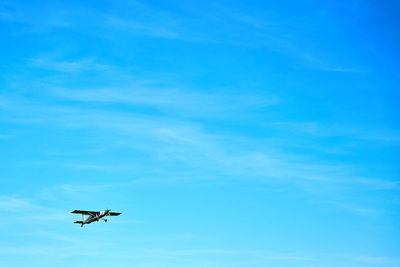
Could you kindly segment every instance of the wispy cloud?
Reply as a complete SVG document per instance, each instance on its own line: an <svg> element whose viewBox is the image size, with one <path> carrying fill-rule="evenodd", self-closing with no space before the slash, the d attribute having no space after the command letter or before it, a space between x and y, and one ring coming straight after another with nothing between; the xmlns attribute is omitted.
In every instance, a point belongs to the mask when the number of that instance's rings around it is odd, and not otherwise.
<svg viewBox="0 0 400 267"><path fill-rule="evenodd" d="M40 58L32 58L28 60L29 64L33 66L42 68L54 71L67 72L77 72L94 70L99 71L111 70L112 66L107 65L98 63L92 59L87 59L76 61L58 61L54 60L49 57L42 57Z"/></svg>
<svg viewBox="0 0 400 267"><path fill-rule="evenodd" d="M355 69L346 68L340 67L334 67L322 66L321 65L320 70L331 72L348 73L364 73L366 72L361 70Z"/></svg>
<svg viewBox="0 0 400 267"><path fill-rule="evenodd" d="M300 57L313 68L322 71L337 73L350 74L368 74L369 72L363 69L357 68L352 67L354 68L344 66L336 65L334 63L323 61L325 60L320 59L315 55L311 55L311 54L305 51L299 54Z"/></svg>
<svg viewBox="0 0 400 267"><path fill-rule="evenodd" d="M166 108L184 111L191 111L191 115L196 111L199 116L211 113L215 116L215 112L226 112L246 109L253 109L265 107L275 104L279 101L276 96L264 97L254 96L247 94L231 94L228 92L219 92L210 93L180 88L162 89L149 86L145 87L141 85L124 88L88 89L74 90L58 87L50 88L50 93L57 97L74 100L88 102L113 103L140 105L149 105L158 108Z"/></svg>
<svg viewBox="0 0 400 267"><path fill-rule="evenodd" d="M374 257L363 256L355 258L357 261L362 262L367 264L371 264L386 265L396 263L400 263L400 259L396 259L387 257Z"/></svg>
<svg viewBox="0 0 400 267"><path fill-rule="evenodd" d="M338 202L340 203L335 203L336 205L345 210L347 210L350 212L361 215L374 215L378 212L376 210L368 208L364 208L354 204L342 202Z"/></svg>
<svg viewBox="0 0 400 267"><path fill-rule="evenodd" d="M131 113L79 108L72 108L45 106L25 106L19 111L30 116L35 123L44 123L52 127L89 128L110 132L121 142L125 140L130 148L136 150L151 151L160 158L164 158L170 161L183 162L189 166L194 164L202 166L209 170L217 170L231 175L263 177L267 181L276 179L289 182L313 182L343 185L356 185L377 190L385 190L396 189L399 185L394 181L389 181L357 175L354 167L348 165L317 162L312 158L307 159L301 155L285 152L277 152L274 139L266 144L266 140L251 140L239 136L214 133L210 133L199 124L182 120L168 120L157 115L147 115ZM48 161L43 164L77 168L117 170L124 167L123 163L111 166L94 164ZM142 147L141 142L128 142L133 138L148 144ZM311 133L316 134L315 125L311 123ZM251 151L247 147L258 147L261 141L263 146ZM304 127L296 124L295 127ZM32 123L31 118L28 123Z"/></svg>
<svg viewBox="0 0 400 267"><path fill-rule="evenodd" d="M55 221L65 221L68 217L63 210L61 210L40 204L36 201L31 200L33 196L30 196L30 198L25 197L1 196L0 199L0 209L7 212L8 216L2 219L1 223L3 227L7 227L7 225L14 224L34 223L39 222L51 223Z"/></svg>
<svg viewBox="0 0 400 267"><path fill-rule="evenodd" d="M47 14L34 15L29 10L35 7L26 8L14 7L10 3L8 10L0 13L0 19L10 22L21 22L27 24L33 29L49 30L62 27L84 32L88 35L107 39L115 33L120 33L135 36L145 36L190 42L213 44L224 44L256 48L261 47L266 48L273 52L302 62L302 64L322 71L342 73L367 73L358 67L349 67L344 64L340 64L319 59L326 51L312 52L298 45L299 41L305 39L304 29L295 26L302 20L292 18L290 19L279 16L274 11L269 12L257 10L244 10L233 4L229 6L216 3L193 6L189 4L182 4L176 5L178 10L184 10L183 14L172 10L167 10L141 1L128 1L121 5L118 11L111 11L106 13L84 5L77 5L73 11L69 5L64 6L64 9L58 9L50 4L45 4L43 8ZM73 72L81 70L86 63L82 62L61 61L55 64L37 59L33 59L32 63L63 72ZM318 40L311 39L307 41L317 44ZM86 17L89 17L91 22L87 23ZM107 34L97 34L103 31Z"/></svg>
<svg viewBox="0 0 400 267"><path fill-rule="evenodd" d="M45 166L56 166L68 168L84 169L91 170L106 170L111 168L111 166L96 164L72 162L66 162L46 161L39 161L37 162L33 162L34 165Z"/></svg>
<svg viewBox="0 0 400 267"><path fill-rule="evenodd" d="M44 13L40 12L30 12L30 10L34 10L36 7L35 5L30 3L25 3L22 7L13 1L3 1L0 12L0 19L8 23L19 23L25 26L29 26L33 30L41 30L55 28L65 27L69 27L73 24L68 15L68 11L55 8L45 4L41 6L41 11L44 11Z"/></svg>
<svg viewBox="0 0 400 267"><path fill-rule="evenodd" d="M112 26L117 28L120 30L131 33L139 35L146 35L150 36L171 39L184 39L177 30L170 26L160 23L156 24L149 22L140 22L132 20L128 20L114 17L110 17L107 22ZM168 20L167 24L171 24Z"/></svg>
<svg viewBox="0 0 400 267"><path fill-rule="evenodd" d="M0 196L0 208L4 210L6 210L10 212L18 212L32 210L44 210L47 208L40 205L34 204L31 202L25 199L17 197L4 196Z"/></svg>
<svg viewBox="0 0 400 267"><path fill-rule="evenodd" d="M273 122L265 124L267 126L274 127L290 131L297 134L306 134L320 137L324 138L333 137L342 137L355 139L362 140L367 140L380 142L393 143L400 141L400 134L392 130L375 128L372 129L361 126L357 127L353 125L340 125L336 124L326 125L320 123L314 122Z"/></svg>

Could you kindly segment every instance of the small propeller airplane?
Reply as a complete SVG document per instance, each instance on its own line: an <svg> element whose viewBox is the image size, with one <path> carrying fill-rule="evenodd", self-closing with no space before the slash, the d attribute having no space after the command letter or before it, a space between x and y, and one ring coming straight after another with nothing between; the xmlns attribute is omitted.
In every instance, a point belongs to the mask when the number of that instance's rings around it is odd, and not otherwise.
<svg viewBox="0 0 400 267"><path fill-rule="evenodd" d="M79 210L75 210L70 213L81 214L82 214L82 220L80 221L76 221L73 223L80 223L82 228L84 224L89 224L95 221L99 221L101 219L107 222L107 221L108 220L103 217L110 216L117 216L121 214L121 212L110 212L110 209L107 209L103 211L95 211ZM89 217L88 216L85 220L85 215L88 215Z"/></svg>

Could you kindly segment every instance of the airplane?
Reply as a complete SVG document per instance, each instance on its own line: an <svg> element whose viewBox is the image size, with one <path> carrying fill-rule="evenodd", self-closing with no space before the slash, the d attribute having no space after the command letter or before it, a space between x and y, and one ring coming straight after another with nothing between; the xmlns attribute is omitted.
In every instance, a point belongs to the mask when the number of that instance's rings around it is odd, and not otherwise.
<svg viewBox="0 0 400 267"><path fill-rule="evenodd" d="M80 223L81 225L82 228L84 224L89 224L95 221L99 221L101 219L107 222L107 221L108 220L103 217L110 216L117 216L121 214L121 212L110 212L110 209L107 209L103 211L93 211L79 210L75 210L70 213L81 214L82 214L82 220L80 221L76 221L73 223ZM89 215L89 218L88 216L85 220L85 215Z"/></svg>

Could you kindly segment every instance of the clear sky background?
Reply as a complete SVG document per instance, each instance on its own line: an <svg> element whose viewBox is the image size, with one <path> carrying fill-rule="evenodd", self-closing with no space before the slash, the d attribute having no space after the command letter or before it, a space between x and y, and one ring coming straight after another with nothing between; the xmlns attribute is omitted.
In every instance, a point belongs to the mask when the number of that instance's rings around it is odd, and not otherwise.
<svg viewBox="0 0 400 267"><path fill-rule="evenodd" d="M399 1L316 1L8 1L0 1L0 211L0 266L278 266L293 267L312 266L335 267L382 266L389 267L400 266L400 195L399 172L400 144L399 93L400 71ZM82 227L72 223L80 217L69 212L75 209L102 210L107 208L123 212L121 216Z"/></svg>

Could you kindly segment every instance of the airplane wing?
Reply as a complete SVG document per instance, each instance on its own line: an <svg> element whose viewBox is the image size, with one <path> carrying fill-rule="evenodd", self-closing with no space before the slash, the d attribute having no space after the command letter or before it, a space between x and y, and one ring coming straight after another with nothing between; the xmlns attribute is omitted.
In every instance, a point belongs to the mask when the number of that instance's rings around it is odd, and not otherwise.
<svg viewBox="0 0 400 267"><path fill-rule="evenodd" d="M70 213L73 213L87 215L96 215L96 211L92 211L80 210L75 210Z"/></svg>
<svg viewBox="0 0 400 267"><path fill-rule="evenodd" d="M117 216L123 213L119 212L110 212L109 215L112 216Z"/></svg>

